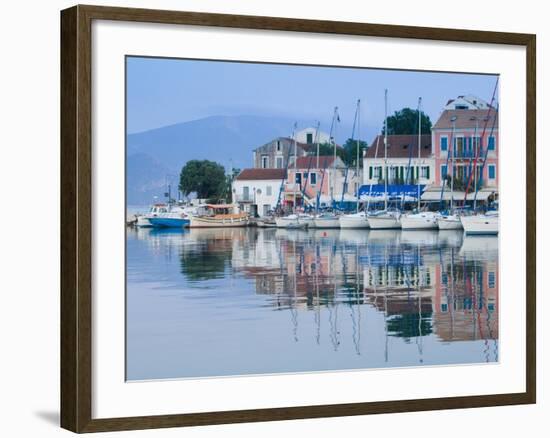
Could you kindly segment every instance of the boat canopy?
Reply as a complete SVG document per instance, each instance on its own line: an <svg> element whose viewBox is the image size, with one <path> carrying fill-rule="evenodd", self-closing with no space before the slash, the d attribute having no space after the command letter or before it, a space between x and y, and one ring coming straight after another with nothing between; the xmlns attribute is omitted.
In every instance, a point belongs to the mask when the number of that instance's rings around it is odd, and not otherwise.
<svg viewBox="0 0 550 438"><path fill-rule="evenodd" d="M388 199L391 200L396 200L395 199L408 201L417 200L418 189L418 185L414 184L388 184L387 188L388 192ZM359 188L359 197L361 201L383 201L385 197L385 184L375 184L371 185L364 185ZM420 185L420 191L421 197L426 186L424 185Z"/></svg>
<svg viewBox="0 0 550 438"><path fill-rule="evenodd" d="M204 204L205 207L213 209L228 209L236 207L232 204Z"/></svg>

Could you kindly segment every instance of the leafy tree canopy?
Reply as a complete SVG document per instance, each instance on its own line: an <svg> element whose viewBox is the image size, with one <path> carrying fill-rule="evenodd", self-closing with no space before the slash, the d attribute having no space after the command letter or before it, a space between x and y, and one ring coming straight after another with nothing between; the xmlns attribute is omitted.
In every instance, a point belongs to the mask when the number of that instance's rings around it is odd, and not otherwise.
<svg viewBox="0 0 550 438"><path fill-rule="evenodd" d="M394 115L388 117L387 123L388 129L388 135L412 135L418 133L418 110L414 110L410 108L404 108L399 111L395 111ZM428 115L421 113L421 132L427 134L431 132L432 124ZM382 130L382 134L386 133L384 127Z"/></svg>
<svg viewBox="0 0 550 438"><path fill-rule="evenodd" d="M356 165L357 149L357 139L348 138L344 144L345 157L344 162L349 166ZM359 140L359 146L360 150L359 155L359 163L362 168L362 161L363 152L368 146L367 142Z"/></svg>
<svg viewBox="0 0 550 438"><path fill-rule="evenodd" d="M179 190L185 195L196 192L198 198L223 198L227 189L225 171L223 166L215 162L207 160L191 160L181 169L180 177Z"/></svg>

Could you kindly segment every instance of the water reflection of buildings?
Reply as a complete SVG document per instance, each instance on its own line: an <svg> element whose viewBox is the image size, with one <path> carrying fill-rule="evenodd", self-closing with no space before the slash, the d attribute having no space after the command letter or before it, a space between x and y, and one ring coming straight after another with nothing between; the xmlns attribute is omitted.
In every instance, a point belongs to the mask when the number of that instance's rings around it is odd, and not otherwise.
<svg viewBox="0 0 550 438"><path fill-rule="evenodd" d="M315 311L316 322L322 309L329 313L331 328L331 340L336 349L339 343L338 307L346 306L352 316L354 343L359 346L361 308L368 305L384 317L386 335L408 341L433 334L441 342L484 340L487 346L487 357L497 361L498 319L498 237L465 237L459 232L351 230L301 230L227 228L223 229L198 229L166 235L148 232L137 237L145 240L157 251L164 245L170 247L170 253L179 252L181 272L188 280L206 280L216 278L240 277L252 282L256 293L267 297L266 305L282 310L291 310L292 323L297 327L299 311Z"/></svg>

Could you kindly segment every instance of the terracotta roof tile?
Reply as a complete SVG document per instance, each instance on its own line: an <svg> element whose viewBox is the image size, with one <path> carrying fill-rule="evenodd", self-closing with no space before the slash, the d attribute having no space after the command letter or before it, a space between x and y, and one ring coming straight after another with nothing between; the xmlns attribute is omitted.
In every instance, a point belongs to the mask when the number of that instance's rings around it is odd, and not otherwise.
<svg viewBox="0 0 550 438"><path fill-rule="evenodd" d="M296 162L296 166L298 169L302 169L315 168L317 165L317 158L314 154L310 156L298 157ZM328 156L319 156L319 168L322 169L332 166L334 159L333 155ZM291 165L292 168L292 162Z"/></svg>
<svg viewBox="0 0 550 438"><path fill-rule="evenodd" d="M271 168L249 168L247 169L243 169L236 178L236 180L278 180L284 178L285 174L285 169Z"/></svg>
<svg viewBox="0 0 550 438"><path fill-rule="evenodd" d="M451 129L453 125L451 118L456 116L457 118L455 124L456 129L472 128L476 128L476 121L477 119L479 129L483 131L488 116L487 127L487 131L492 128L494 122L495 129L498 129L498 110L496 113L494 109L484 109L482 110L444 110L435 124L434 124L433 129Z"/></svg>
<svg viewBox="0 0 550 438"><path fill-rule="evenodd" d="M418 157L418 135L388 135L387 138L388 142L387 155L388 158L407 158L410 156L413 158ZM384 135L378 135L373 141L368 149L364 153L365 158L384 158ZM431 134L426 134L421 136L421 158L428 158L431 154ZM376 148L378 142L378 152L376 155Z"/></svg>

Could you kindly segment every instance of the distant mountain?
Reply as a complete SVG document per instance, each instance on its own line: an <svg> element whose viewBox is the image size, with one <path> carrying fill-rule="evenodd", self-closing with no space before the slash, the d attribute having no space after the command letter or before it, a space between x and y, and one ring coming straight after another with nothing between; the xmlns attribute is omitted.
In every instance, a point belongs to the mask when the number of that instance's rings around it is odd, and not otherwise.
<svg viewBox="0 0 550 438"><path fill-rule="evenodd" d="M171 181L174 192L177 188L180 170L188 160L195 159L206 159L218 162L228 169L231 165L236 168L252 167L253 150L279 136L291 136L292 127L296 121L300 129L309 126L315 126L316 120L296 120L291 118L242 115L239 116L214 116L187 122L180 123L129 135L127 137L127 195L129 204L150 204L155 196L162 201L167 175L171 175ZM351 127L343 124L338 129L338 141L342 144L351 134ZM321 121L321 130L329 132L330 121Z"/></svg>
<svg viewBox="0 0 550 438"><path fill-rule="evenodd" d="M137 153L128 155L126 162L127 194L127 203L130 205L139 205L150 204L156 195L159 201L163 200L163 194L165 190L166 175L173 174L175 170L172 170L147 154Z"/></svg>
<svg viewBox="0 0 550 438"><path fill-rule="evenodd" d="M127 188L128 204L145 204L151 202L154 195L162 199L166 174L178 175L183 165L191 159L208 159L219 163L228 168L231 164L236 168L252 167L252 150L278 136L290 136L294 120L274 117L248 116L214 116L193 121L186 122L128 135L127 140ZM308 122L298 121L300 127L306 126Z"/></svg>

